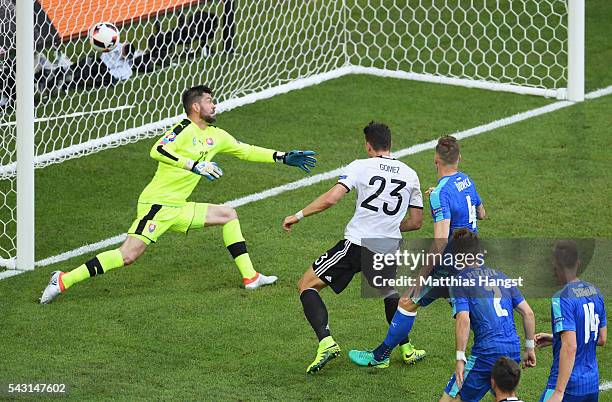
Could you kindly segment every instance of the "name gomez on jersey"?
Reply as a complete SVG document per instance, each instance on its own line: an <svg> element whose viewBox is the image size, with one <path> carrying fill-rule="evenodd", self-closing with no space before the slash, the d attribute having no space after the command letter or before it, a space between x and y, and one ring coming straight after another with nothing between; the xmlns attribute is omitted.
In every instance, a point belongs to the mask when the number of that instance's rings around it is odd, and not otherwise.
<svg viewBox="0 0 612 402"><path fill-rule="evenodd" d="M355 160L347 166L337 181L349 191L356 189L357 196L355 213L345 229L344 238L355 244L361 245L361 239L368 238L378 239L383 238L397 239L401 238L400 225L410 207L423 209L423 202L419 179L415 171L403 162L384 156L371 158Z"/></svg>

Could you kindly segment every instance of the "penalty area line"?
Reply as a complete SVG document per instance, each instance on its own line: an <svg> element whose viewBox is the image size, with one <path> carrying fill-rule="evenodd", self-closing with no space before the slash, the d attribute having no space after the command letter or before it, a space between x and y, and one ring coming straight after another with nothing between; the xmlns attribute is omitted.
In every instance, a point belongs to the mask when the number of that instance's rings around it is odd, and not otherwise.
<svg viewBox="0 0 612 402"><path fill-rule="evenodd" d="M575 104L568 101L558 101L542 107L523 112L463 131L457 132L451 134L459 140L485 133L558 110ZM226 204L234 208L265 199L290 191L309 186L338 176L342 171L344 166L336 169L304 178L299 180L226 202ZM80 247L36 262L36 266L45 266L60 262L120 243L126 238L125 233L98 242ZM392 157L400 158L436 148L437 140L433 140L415 145L393 152ZM592 92L584 96L589 100L612 94L612 86ZM15 271L14 259L8 263L4 262L5 266L12 269L0 273L0 280L26 271Z"/></svg>

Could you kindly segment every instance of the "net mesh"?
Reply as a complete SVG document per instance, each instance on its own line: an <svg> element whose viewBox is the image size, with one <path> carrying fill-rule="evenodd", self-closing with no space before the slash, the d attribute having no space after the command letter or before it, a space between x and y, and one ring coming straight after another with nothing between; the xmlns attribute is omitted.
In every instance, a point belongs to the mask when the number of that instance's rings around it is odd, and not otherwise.
<svg viewBox="0 0 612 402"><path fill-rule="evenodd" d="M35 5L35 79L36 101L35 142L36 166L41 167L156 135L182 117L181 94L188 86L205 83L214 89L217 102L229 101L347 66L375 67L381 69L551 89L565 87L567 71L567 9L565 0L311 0L206 1L188 0L125 0L119 3L100 0L36 0ZM15 257L16 203L15 164L15 0L0 0L0 132L2 136L0 160L0 266ZM106 56L93 50L86 37L91 25L102 20L119 26L121 44Z"/></svg>

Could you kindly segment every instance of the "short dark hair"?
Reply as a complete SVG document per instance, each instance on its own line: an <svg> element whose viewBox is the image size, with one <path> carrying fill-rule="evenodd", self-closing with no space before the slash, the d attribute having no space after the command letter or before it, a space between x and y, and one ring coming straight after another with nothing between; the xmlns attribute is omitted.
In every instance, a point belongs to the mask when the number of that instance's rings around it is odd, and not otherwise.
<svg viewBox="0 0 612 402"><path fill-rule="evenodd" d="M519 365L513 360L508 357L503 356L496 361L492 369L491 375L497 387L501 390L508 393L515 391L520 381L521 371Z"/></svg>
<svg viewBox="0 0 612 402"><path fill-rule="evenodd" d="M204 85L200 85L189 88L185 91L182 96L182 101L185 113L189 115L192 104L198 101L199 98L205 94L213 95L213 91L208 87Z"/></svg>
<svg viewBox="0 0 612 402"><path fill-rule="evenodd" d="M388 126L382 123L372 121L363 129L366 141L370 144L375 151L385 151L390 150L391 146L391 132Z"/></svg>
<svg viewBox="0 0 612 402"><path fill-rule="evenodd" d="M454 230L452 236L452 251L456 254L460 253L463 254L470 254L475 255L481 253L480 241L478 235L466 228L459 228Z"/></svg>
<svg viewBox="0 0 612 402"><path fill-rule="evenodd" d="M555 243L553 254L554 259L558 267L572 270L577 268L578 258L578 252L576 243L572 240L560 240Z"/></svg>
<svg viewBox="0 0 612 402"><path fill-rule="evenodd" d="M450 165L456 164L459 160L460 150L459 144L455 137L449 136L444 136L439 139L435 149L437 153L445 164Z"/></svg>

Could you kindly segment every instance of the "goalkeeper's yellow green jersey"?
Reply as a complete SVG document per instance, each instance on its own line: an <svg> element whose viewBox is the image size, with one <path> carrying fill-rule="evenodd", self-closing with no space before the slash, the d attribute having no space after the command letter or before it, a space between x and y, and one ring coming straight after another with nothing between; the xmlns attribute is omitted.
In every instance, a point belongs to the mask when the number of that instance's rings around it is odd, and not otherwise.
<svg viewBox="0 0 612 402"><path fill-rule="evenodd" d="M202 177L184 168L188 160L199 161L211 161L217 153L227 153L244 160L259 162L274 162L274 150L259 147L239 142L227 132L214 126L209 126L203 130L187 118L169 129L153 146L150 153L151 157L159 162L157 170L153 178L140 195L138 202L171 206L183 206Z"/></svg>

